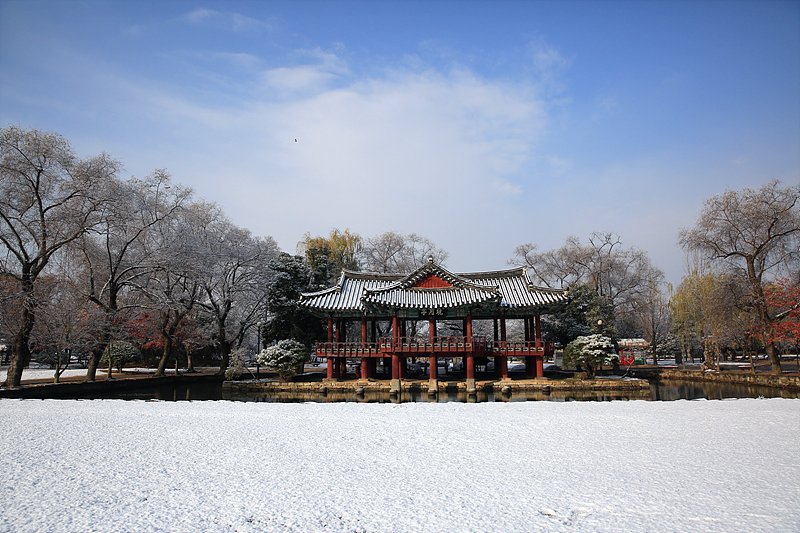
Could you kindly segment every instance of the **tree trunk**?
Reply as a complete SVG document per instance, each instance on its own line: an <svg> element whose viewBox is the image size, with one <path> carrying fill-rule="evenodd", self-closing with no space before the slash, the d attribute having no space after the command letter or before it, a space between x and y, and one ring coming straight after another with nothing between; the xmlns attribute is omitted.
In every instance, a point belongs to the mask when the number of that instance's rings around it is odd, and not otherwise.
<svg viewBox="0 0 800 533"><path fill-rule="evenodd" d="M157 377L163 377L165 374L166 363L172 348L172 339L170 335L166 334L164 336L164 346L160 360L155 375Z"/></svg>
<svg viewBox="0 0 800 533"><path fill-rule="evenodd" d="M221 375L224 375L230 363L231 343L223 339L225 338L220 338L219 346L221 358L220 369L218 373Z"/></svg>
<svg viewBox="0 0 800 533"><path fill-rule="evenodd" d="M31 283L29 291L25 289L27 293L24 301L26 302L23 309L21 326L12 344L9 366L6 379L4 386L10 388L16 388L20 387L23 370L30 363L31 357L29 346L30 337L35 321L35 313L32 293L33 287Z"/></svg>
<svg viewBox="0 0 800 533"><path fill-rule="evenodd" d="M752 352L748 352L749 360L750 360L751 370L752 374L756 374L756 367L755 362L753 357Z"/></svg>
<svg viewBox="0 0 800 533"><path fill-rule="evenodd" d="M766 344L766 352L769 360L771 364L771 370L772 374L778 375L782 374L780 353L773 341Z"/></svg>
<svg viewBox="0 0 800 533"><path fill-rule="evenodd" d="M191 352L188 346L186 346L185 349L187 361L187 371L188 373L192 373L196 371L193 365L193 361L192 357Z"/></svg>

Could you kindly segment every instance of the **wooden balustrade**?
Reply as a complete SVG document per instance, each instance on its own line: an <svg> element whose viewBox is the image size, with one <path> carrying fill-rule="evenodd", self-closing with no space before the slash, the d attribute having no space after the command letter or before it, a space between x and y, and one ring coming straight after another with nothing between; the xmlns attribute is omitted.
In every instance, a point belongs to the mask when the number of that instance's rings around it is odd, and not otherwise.
<svg viewBox="0 0 800 533"><path fill-rule="evenodd" d="M539 341L490 341L485 337L480 336L462 337L436 337L432 339L425 337L380 338L377 343L350 342L330 342L318 343L314 346L317 357L380 357L393 353L404 353L408 354L417 353L483 353L488 356L496 355L519 356L543 356L552 354L553 348L552 344Z"/></svg>

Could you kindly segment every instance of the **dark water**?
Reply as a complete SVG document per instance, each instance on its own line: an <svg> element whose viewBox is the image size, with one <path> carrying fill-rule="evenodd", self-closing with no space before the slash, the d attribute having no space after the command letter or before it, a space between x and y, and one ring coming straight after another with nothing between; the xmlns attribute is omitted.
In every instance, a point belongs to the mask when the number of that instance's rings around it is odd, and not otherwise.
<svg viewBox="0 0 800 533"><path fill-rule="evenodd" d="M609 401L632 400L667 401L681 400L773 397L800 398L800 392L764 387L699 382L665 381L651 381L649 390L620 392L594 391L577 392L573 391L529 392L516 392L510 395L491 392L479 392L474 396L469 396L464 392L444 392L432 397L424 391L405 391L398 397L383 393L367 393L363 395L352 393L277 393L245 396L233 395L223 390L220 382L192 383L146 387L139 389L81 395L81 399L106 399L184 401L221 400L285 403L310 402L352 402L375 403L428 402L504 402L549 401L561 402L576 401Z"/></svg>
<svg viewBox="0 0 800 533"><path fill-rule="evenodd" d="M800 392L761 386L726 384L707 382L696 382L677 380L650 381L651 400L668 401L687 399L689 400L700 399L720 400L734 398L757 398L761 397L768 398L800 398Z"/></svg>
<svg viewBox="0 0 800 533"><path fill-rule="evenodd" d="M198 382L196 383L180 383L172 385L148 386L140 388L111 391L105 391L94 393L85 393L73 399L108 399L141 400L184 401L224 400L221 382Z"/></svg>

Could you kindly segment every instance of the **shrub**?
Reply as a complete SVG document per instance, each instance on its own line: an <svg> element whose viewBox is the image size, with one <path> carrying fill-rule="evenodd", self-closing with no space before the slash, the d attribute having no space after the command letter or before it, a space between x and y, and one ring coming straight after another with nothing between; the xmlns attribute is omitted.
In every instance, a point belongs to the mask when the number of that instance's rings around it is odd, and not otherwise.
<svg viewBox="0 0 800 533"><path fill-rule="evenodd" d="M246 353L244 349L239 348L231 351L228 366L225 372L225 379L229 381L233 380L243 372L244 372L247 367Z"/></svg>
<svg viewBox="0 0 800 533"><path fill-rule="evenodd" d="M282 381L285 381L297 374L306 360L308 353L306 347L299 342L292 339L286 339L280 341L276 344L261 351L258 356L258 362L261 364L271 368L278 373Z"/></svg>
<svg viewBox="0 0 800 533"><path fill-rule="evenodd" d="M108 366L110 356L112 365L120 372L126 364L131 363L140 359L140 352L134 345L129 342L123 341L114 341L109 344L104 352L100 362L100 366Z"/></svg>
<svg viewBox="0 0 800 533"><path fill-rule="evenodd" d="M588 379L593 379L597 370L601 365L610 363L613 355L614 348L610 338L597 334L578 337L567 345L564 351L564 362L568 364L579 366L586 370Z"/></svg>

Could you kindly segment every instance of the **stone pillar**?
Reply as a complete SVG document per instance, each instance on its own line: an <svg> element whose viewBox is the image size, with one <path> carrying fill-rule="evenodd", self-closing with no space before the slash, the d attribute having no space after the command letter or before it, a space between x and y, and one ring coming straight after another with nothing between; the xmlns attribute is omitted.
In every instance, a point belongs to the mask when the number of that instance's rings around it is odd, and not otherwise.
<svg viewBox="0 0 800 533"><path fill-rule="evenodd" d="M391 374L390 389L396 391L400 391L401 383L401 372L400 357L397 353L393 353L391 360L392 369Z"/></svg>

